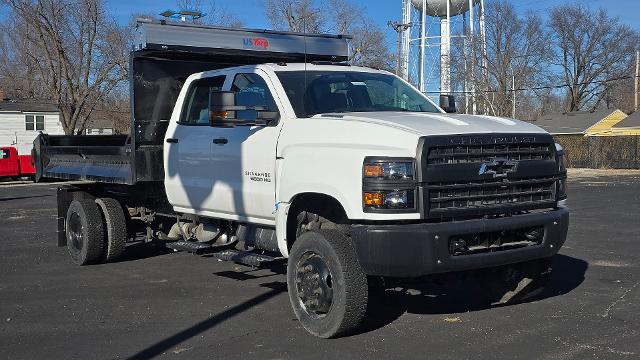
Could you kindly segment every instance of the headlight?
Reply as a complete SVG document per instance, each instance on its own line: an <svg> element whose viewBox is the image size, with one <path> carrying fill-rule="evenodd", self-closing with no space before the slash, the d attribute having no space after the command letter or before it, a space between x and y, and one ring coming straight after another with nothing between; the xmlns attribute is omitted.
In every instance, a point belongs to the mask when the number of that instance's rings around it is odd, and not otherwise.
<svg viewBox="0 0 640 360"><path fill-rule="evenodd" d="M363 166L363 208L365 212L396 212L400 211L409 212L416 211L415 201L416 193L415 163L413 158L383 158L369 157L365 159Z"/></svg>
<svg viewBox="0 0 640 360"><path fill-rule="evenodd" d="M414 180L414 165L413 161L394 161L374 160L370 160L364 163L363 175L365 179L397 180Z"/></svg>

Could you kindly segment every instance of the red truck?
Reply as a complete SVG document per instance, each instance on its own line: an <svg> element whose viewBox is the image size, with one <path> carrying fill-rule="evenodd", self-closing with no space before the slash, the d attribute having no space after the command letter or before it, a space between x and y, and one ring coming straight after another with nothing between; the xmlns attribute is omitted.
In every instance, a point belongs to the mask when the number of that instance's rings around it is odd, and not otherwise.
<svg viewBox="0 0 640 360"><path fill-rule="evenodd" d="M19 155L18 150L14 147L0 147L0 178L14 178L30 176L31 178L35 173L35 169L32 164L31 155Z"/></svg>

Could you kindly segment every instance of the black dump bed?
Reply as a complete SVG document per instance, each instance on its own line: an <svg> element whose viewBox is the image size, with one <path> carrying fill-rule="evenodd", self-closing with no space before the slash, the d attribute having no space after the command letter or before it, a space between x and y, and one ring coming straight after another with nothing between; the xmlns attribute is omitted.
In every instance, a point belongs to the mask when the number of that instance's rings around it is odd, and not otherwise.
<svg viewBox="0 0 640 360"><path fill-rule="evenodd" d="M130 56L130 84L132 117L130 135L61 136L41 135L34 141L34 158L36 170L36 180L43 178L56 178L74 180L85 180L132 185L144 181L162 181L164 175L162 153L163 140L175 102L184 82L189 75L198 72L242 65L273 62L348 61L348 37L340 35L317 35L250 29L241 29L165 22L138 20L134 48Z"/></svg>

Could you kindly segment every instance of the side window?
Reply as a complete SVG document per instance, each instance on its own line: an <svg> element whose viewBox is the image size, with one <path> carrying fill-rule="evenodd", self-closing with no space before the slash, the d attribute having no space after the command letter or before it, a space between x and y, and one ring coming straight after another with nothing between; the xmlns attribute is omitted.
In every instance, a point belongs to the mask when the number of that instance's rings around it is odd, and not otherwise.
<svg viewBox="0 0 640 360"><path fill-rule="evenodd" d="M4 159L9 158L9 151L6 149L0 149L0 159Z"/></svg>
<svg viewBox="0 0 640 360"><path fill-rule="evenodd" d="M214 90L218 91L222 89L226 76L214 76L216 77L205 78L197 80L192 83L185 100L185 104L181 115L180 122L184 124L195 125L209 124L209 113L208 109L210 92Z"/></svg>
<svg viewBox="0 0 640 360"><path fill-rule="evenodd" d="M231 91L236 92L236 105L241 106L258 106L265 107L267 111L277 111L277 107L272 95L264 79L259 75L251 73L240 73L235 76L231 89ZM237 119L252 120L256 119L257 113L253 110L246 110L242 111L237 111L236 115Z"/></svg>
<svg viewBox="0 0 640 360"><path fill-rule="evenodd" d="M25 120L26 130L35 130L34 116L32 115L25 115Z"/></svg>

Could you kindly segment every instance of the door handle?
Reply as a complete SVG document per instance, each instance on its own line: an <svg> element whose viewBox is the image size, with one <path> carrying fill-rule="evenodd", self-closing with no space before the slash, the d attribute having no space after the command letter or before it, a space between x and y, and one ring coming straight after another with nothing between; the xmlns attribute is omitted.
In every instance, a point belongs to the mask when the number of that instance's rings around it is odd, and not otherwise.
<svg viewBox="0 0 640 360"><path fill-rule="evenodd" d="M167 138L166 141L168 143L178 143L179 139L175 138Z"/></svg>
<svg viewBox="0 0 640 360"><path fill-rule="evenodd" d="M213 140L213 142L214 144L223 145L228 143L228 139L224 138L217 138Z"/></svg>

